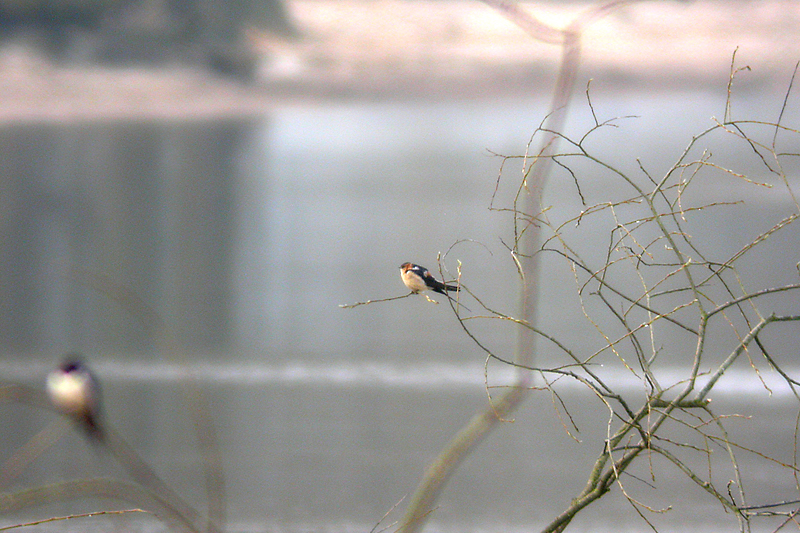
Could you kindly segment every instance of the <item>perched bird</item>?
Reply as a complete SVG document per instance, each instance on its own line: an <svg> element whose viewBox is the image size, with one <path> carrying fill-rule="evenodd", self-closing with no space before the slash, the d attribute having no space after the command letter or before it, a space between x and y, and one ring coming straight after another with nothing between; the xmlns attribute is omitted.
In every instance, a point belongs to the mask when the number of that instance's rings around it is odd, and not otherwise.
<svg viewBox="0 0 800 533"><path fill-rule="evenodd" d="M84 429L93 441L102 441L103 433L99 422L100 412L100 395L99 386L96 380L77 354L72 353L66 355L59 367L48 375L46 387L51 402L58 410L72 418Z"/></svg>
<svg viewBox="0 0 800 533"><path fill-rule="evenodd" d="M458 291L458 286L447 285L434 278L426 268L409 262L405 262L400 266L401 272L401 278L404 284L414 293L418 293L429 290L442 294L447 295L447 291Z"/></svg>

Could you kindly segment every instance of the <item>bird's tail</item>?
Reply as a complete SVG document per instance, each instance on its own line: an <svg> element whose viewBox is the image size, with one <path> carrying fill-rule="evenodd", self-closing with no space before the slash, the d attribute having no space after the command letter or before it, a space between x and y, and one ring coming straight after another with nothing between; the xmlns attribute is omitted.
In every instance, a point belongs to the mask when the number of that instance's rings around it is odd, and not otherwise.
<svg viewBox="0 0 800 533"><path fill-rule="evenodd" d="M455 305L459 307L463 307L465 309L469 312L471 312L471 310L466 306L458 300L452 297L448 294L444 293L447 298L452 301ZM452 289L455 290L455 287Z"/></svg>

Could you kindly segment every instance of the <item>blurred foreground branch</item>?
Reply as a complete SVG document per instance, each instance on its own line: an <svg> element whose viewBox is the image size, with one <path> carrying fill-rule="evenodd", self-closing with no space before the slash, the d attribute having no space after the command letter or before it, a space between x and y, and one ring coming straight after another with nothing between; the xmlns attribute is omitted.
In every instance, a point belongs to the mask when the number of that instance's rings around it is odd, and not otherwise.
<svg viewBox="0 0 800 533"><path fill-rule="evenodd" d="M536 40L561 46L561 63L549 114L545 122L546 133L531 156L532 164L525 166L522 180L518 189L513 210L518 213L531 213L538 205L543 185L551 169L551 155L557 147L558 133L563 128L581 60L581 35L583 28L597 18L627 2L610 2L591 9L577 18L565 29L555 28L545 24L515 3L502 1L484 0L486 4L502 13ZM400 528L403 533L414 533L422 529L446 483L459 465L499 422L508 418L524 399L532 382L532 375L527 369L533 365L536 333L527 328L520 328L514 361L518 364L516 383L481 412L476 414L469 423L460 430L429 467L411 499ZM539 244L538 226L525 216L515 217L515 240L510 254L520 271L520 316L522 321L531 324L535 323L537 262L534 252Z"/></svg>

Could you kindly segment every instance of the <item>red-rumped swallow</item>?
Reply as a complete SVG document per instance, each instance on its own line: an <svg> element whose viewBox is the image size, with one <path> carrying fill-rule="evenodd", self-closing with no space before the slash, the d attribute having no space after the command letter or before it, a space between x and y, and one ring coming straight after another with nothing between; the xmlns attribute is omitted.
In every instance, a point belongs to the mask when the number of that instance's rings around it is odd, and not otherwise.
<svg viewBox="0 0 800 533"><path fill-rule="evenodd" d="M99 385L93 375L83 363L78 355L73 353L66 356L58 368L50 373L47 378L47 392L52 403L58 410L70 417L87 432L92 441L101 441L104 437L99 423L100 403Z"/></svg>
<svg viewBox="0 0 800 533"><path fill-rule="evenodd" d="M401 272L401 278L404 284L414 293L420 293L426 290L431 290L447 296L447 291L458 291L458 286L447 285L434 278L426 268L409 262L405 262L400 266Z"/></svg>

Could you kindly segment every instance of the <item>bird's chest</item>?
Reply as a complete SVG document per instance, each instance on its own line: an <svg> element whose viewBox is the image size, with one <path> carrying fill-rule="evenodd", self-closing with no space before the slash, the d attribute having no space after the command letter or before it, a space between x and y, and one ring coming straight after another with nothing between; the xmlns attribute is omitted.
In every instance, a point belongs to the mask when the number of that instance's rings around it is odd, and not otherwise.
<svg viewBox="0 0 800 533"><path fill-rule="evenodd" d="M416 292L422 292L428 288L423 279L418 275L411 271L409 271L402 274L401 276L404 283L411 291Z"/></svg>

